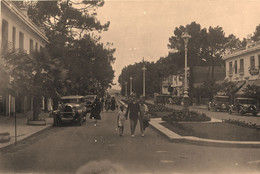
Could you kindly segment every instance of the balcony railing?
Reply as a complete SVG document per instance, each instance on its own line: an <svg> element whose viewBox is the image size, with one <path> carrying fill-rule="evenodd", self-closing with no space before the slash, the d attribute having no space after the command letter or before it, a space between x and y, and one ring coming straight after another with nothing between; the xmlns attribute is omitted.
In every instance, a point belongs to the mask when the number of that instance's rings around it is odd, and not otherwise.
<svg viewBox="0 0 260 174"><path fill-rule="evenodd" d="M231 71L228 71L228 75L229 77L233 76L233 71L229 70Z"/></svg>
<svg viewBox="0 0 260 174"><path fill-rule="evenodd" d="M249 73L253 76L260 74L259 73L259 68L254 66L250 66L248 72L249 70Z"/></svg>
<svg viewBox="0 0 260 174"><path fill-rule="evenodd" d="M239 69L239 75L243 75L244 73L244 68L240 68L242 69Z"/></svg>

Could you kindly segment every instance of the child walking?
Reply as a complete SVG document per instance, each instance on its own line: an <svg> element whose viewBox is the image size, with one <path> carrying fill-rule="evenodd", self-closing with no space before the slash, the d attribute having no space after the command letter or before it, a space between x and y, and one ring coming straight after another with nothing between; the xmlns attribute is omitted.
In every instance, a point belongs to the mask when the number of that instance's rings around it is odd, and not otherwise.
<svg viewBox="0 0 260 174"><path fill-rule="evenodd" d="M120 107L120 111L118 113L117 120L117 124L119 131L119 136L122 136L123 135L124 127L124 123L126 119L125 113L126 114L124 110L124 106L122 104Z"/></svg>

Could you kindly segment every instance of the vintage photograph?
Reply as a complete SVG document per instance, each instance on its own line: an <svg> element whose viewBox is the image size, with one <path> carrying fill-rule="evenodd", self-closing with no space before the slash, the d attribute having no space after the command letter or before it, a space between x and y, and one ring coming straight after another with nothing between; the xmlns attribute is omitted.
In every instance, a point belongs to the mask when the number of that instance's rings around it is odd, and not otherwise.
<svg viewBox="0 0 260 174"><path fill-rule="evenodd" d="M0 47L0 174L260 174L260 9L260 0L1 0Z"/></svg>

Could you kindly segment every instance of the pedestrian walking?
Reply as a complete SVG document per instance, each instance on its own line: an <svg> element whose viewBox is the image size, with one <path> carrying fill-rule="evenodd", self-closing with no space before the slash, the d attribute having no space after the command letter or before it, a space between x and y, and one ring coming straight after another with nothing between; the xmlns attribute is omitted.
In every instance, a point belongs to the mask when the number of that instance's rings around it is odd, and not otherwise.
<svg viewBox="0 0 260 174"><path fill-rule="evenodd" d="M91 106L92 109L91 110L90 119L95 119L95 121L94 126L98 125L97 124L97 121L100 120L101 120L101 114L100 116L101 110L101 103L99 98L97 96Z"/></svg>
<svg viewBox="0 0 260 174"><path fill-rule="evenodd" d="M108 96L105 101L105 110L108 111L111 107L111 101L109 96Z"/></svg>
<svg viewBox="0 0 260 174"><path fill-rule="evenodd" d="M103 96L101 99L101 111L103 111L104 107L104 101L105 103L104 98Z"/></svg>
<svg viewBox="0 0 260 174"><path fill-rule="evenodd" d="M111 110L114 111L117 107L117 103L114 97L112 97L111 102Z"/></svg>
<svg viewBox="0 0 260 174"><path fill-rule="evenodd" d="M140 127L142 136L144 136L143 132L143 128L141 124L142 124L140 120L140 107L138 103L137 102L135 97L133 97L131 102L128 105L127 111L126 114L127 119L129 114L130 122L131 136L134 137L135 131L136 126L139 119L140 124Z"/></svg>
<svg viewBox="0 0 260 174"><path fill-rule="evenodd" d="M118 112L117 119L117 124L119 131L119 136L122 136L123 135L124 127L124 123L126 119L126 114L124 110L124 106L122 104L120 107L120 111Z"/></svg>
<svg viewBox="0 0 260 174"><path fill-rule="evenodd" d="M145 129L149 124L148 120L146 119L146 115L148 111L148 107L147 106L144 102L146 101L142 98L140 101L140 119L139 117L140 122L140 126L143 128L140 128L144 131ZM144 136L144 134L141 135Z"/></svg>

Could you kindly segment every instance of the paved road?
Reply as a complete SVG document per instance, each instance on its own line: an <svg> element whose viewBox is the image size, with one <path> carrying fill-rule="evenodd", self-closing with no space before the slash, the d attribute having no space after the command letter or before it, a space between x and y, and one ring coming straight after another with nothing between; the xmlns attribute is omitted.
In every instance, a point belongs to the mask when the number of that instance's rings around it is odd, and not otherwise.
<svg viewBox="0 0 260 174"><path fill-rule="evenodd" d="M152 174L184 173L260 173L260 153L259 149L210 147L168 142L169 141L156 131L150 128L147 128L145 137L140 136L139 126L137 128L136 137L132 138L129 133L129 123L127 120L125 135L120 138L114 128L115 124L115 113L110 111L102 113L102 121L99 122L97 127L94 127L94 122L89 120L80 127L75 125L75 126L52 127L26 140L21 142L16 146L12 146L1 150L0 159L0 173L27 173L31 172L36 173L75 173L81 171L88 173L94 173L94 170L108 170L112 171L117 170L117 174L132 173L154 173Z"/></svg>

